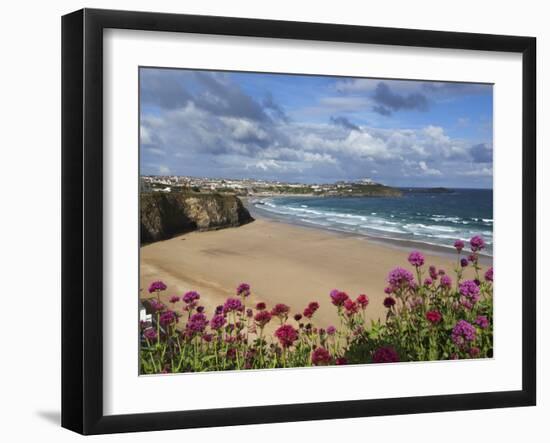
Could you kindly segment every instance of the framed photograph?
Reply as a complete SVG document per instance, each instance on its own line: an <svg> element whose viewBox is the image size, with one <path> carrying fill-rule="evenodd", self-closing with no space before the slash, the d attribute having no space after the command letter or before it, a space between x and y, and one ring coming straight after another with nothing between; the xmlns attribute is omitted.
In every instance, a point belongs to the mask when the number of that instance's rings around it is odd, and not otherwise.
<svg viewBox="0 0 550 443"><path fill-rule="evenodd" d="M536 247L536 95L535 38L236 18L83 9L62 17L62 254L62 426L83 434L93 434L536 405L535 271Z"/></svg>

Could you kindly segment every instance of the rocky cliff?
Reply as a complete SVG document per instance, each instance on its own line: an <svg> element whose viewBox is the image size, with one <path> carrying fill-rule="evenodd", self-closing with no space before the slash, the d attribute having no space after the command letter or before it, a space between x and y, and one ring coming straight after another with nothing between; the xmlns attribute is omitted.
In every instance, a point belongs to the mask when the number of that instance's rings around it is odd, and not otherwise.
<svg viewBox="0 0 550 443"><path fill-rule="evenodd" d="M169 193L155 192L153 193L142 193L140 197L140 232L142 244L170 238L176 235L195 230L210 230L243 225L254 220L239 198L233 195L186 193Z"/></svg>

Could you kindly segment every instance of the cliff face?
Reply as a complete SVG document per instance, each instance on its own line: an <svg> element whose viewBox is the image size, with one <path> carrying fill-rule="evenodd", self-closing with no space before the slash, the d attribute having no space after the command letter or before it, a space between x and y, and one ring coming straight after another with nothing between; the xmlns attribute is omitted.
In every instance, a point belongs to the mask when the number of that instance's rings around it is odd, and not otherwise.
<svg viewBox="0 0 550 443"><path fill-rule="evenodd" d="M243 225L254 220L239 198L233 195L206 194L166 193L156 192L154 193L142 193L140 197L140 231L142 244L170 238L176 235L195 230L210 230Z"/></svg>

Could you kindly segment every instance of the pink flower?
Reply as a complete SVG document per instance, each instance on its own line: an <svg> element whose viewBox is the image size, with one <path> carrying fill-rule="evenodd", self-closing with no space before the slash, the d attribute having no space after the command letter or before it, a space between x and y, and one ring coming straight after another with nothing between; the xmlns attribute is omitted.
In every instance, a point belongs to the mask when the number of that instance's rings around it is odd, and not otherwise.
<svg viewBox="0 0 550 443"><path fill-rule="evenodd" d="M327 365L331 362L331 357L329 351L322 347L318 347L311 353L311 358L313 365L318 366L323 365Z"/></svg>
<svg viewBox="0 0 550 443"><path fill-rule="evenodd" d="M286 324L281 326L276 330L274 334L284 348L290 347L298 338L298 331L294 329L291 325Z"/></svg>
<svg viewBox="0 0 550 443"><path fill-rule="evenodd" d="M236 311L240 311L243 306L240 299L234 298L228 298L224 304L224 312L227 312L225 313Z"/></svg>
<svg viewBox="0 0 550 443"><path fill-rule="evenodd" d="M494 282L493 281L493 267L490 267L486 272L484 276L486 281Z"/></svg>
<svg viewBox="0 0 550 443"><path fill-rule="evenodd" d="M408 258L409 263L415 267L419 267L423 265L425 261L424 257L421 253L417 251L412 251L414 252L411 252Z"/></svg>
<svg viewBox="0 0 550 443"><path fill-rule="evenodd" d="M442 318L442 316L440 312L435 310L430 311L426 312L426 319L431 323L435 325L436 324L441 322Z"/></svg>
<svg viewBox="0 0 550 443"><path fill-rule="evenodd" d="M178 321L178 319L175 312L171 311L165 311L160 315L159 320L159 321L162 326L166 326Z"/></svg>
<svg viewBox="0 0 550 443"><path fill-rule="evenodd" d="M241 283L238 287L237 286L236 293L238 296L247 297L250 295L250 285L247 283Z"/></svg>
<svg viewBox="0 0 550 443"><path fill-rule="evenodd" d="M456 248L457 252L461 252L465 245L463 241L459 239L454 242L454 247Z"/></svg>
<svg viewBox="0 0 550 443"><path fill-rule="evenodd" d="M459 320L452 330L451 335L452 340L457 346L461 347L467 342L471 342L475 340L476 336L476 330L471 324L464 320Z"/></svg>
<svg viewBox="0 0 550 443"><path fill-rule="evenodd" d="M478 347L473 347L468 350L470 351L468 351L471 358L475 358L479 357L481 351L480 350Z"/></svg>
<svg viewBox="0 0 550 443"><path fill-rule="evenodd" d="M195 302L200 299L200 295L198 292L194 291L190 291L186 293L185 293L182 299L186 304L191 304Z"/></svg>
<svg viewBox="0 0 550 443"><path fill-rule="evenodd" d="M167 289L167 287L163 282L159 280L160 281L155 281L151 283L148 290L149 292L150 293L163 291Z"/></svg>
<svg viewBox="0 0 550 443"><path fill-rule="evenodd" d="M310 302L308 306L305 308L303 312L303 316L310 319L319 308L319 303L317 302Z"/></svg>
<svg viewBox="0 0 550 443"><path fill-rule="evenodd" d="M482 250L485 246L485 242L481 236L477 235L470 239L470 244L472 252L476 252Z"/></svg>
<svg viewBox="0 0 550 443"><path fill-rule="evenodd" d="M169 302L174 304L178 302L179 302L180 298L177 296L172 296L171 298L170 296Z"/></svg>
<svg viewBox="0 0 550 443"><path fill-rule="evenodd" d="M350 316L357 313L359 309L359 306L353 300L349 299L347 299L344 303L344 307L346 311L346 315Z"/></svg>
<svg viewBox="0 0 550 443"><path fill-rule="evenodd" d="M143 333L144 337L148 340L150 341L154 341L157 340L157 334L154 328L147 328Z"/></svg>
<svg viewBox="0 0 550 443"><path fill-rule="evenodd" d="M288 314L290 311L290 307L284 304L280 303L275 305L272 309L271 314L280 318L286 318Z"/></svg>
<svg viewBox="0 0 550 443"><path fill-rule="evenodd" d="M268 311L264 310L257 313L256 314L254 318L255 322L257 323L258 327L263 328L272 318L272 314Z"/></svg>
<svg viewBox="0 0 550 443"><path fill-rule="evenodd" d="M392 288L409 288L413 282L414 278L413 274L409 271L401 267L397 267L391 271L388 276L388 282Z"/></svg>
<svg viewBox="0 0 550 443"><path fill-rule="evenodd" d="M466 280L459 285L459 290L460 294L469 299L471 303L475 303L479 300L480 296L480 292L479 287L473 280Z"/></svg>
<svg viewBox="0 0 550 443"><path fill-rule="evenodd" d="M369 303L369 299L367 295L363 294L362 294L358 296L356 302L361 308L361 309L365 309L368 305Z"/></svg>
<svg viewBox="0 0 550 443"><path fill-rule="evenodd" d="M224 326L226 322L226 320L224 316L220 314L216 314L211 320L210 325L213 330L218 330Z"/></svg>
<svg viewBox="0 0 550 443"><path fill-rule="evenodd" d="M201 313L197 313L192 315L187 324L186 328L189 334L202 333L208 324L208 322L205 315Z"/></svg>
<svg viewBox="0 0 550 443"><path fill-rule="evenodd" d="M486 329L489 325L489 321L487 317L488 316L480 315L476 317L475 323L482 329Z"/></svg>
<svg viewBox="0 0 550 443"><path fill-rule="evenodd" d="M335 289L331 291L330 295L332 304L335 306L340 307L344 305L345 301L349 299L349 297L345 292Z"/></svg>
<svg viewBox="0 0 550 443"><path fill-rule="evenodd" d="M441 287L447 289L451 288L452 284L452 278L447 275L442 275L440 282Z"/></svg>
<svg viewBox="0 0 550 443"><path fill-rule="evenodd" d="M155 300L157 299L153 299L151 300L150 301L150 305L151 309L155 312L159 312L164 310L166 307L162 302Z"/></svg>
<svg viewBox="0 0 550 443"><path fill-rule="evenodd" d="M398 362L400 361L399 356L393 347L389 346L385 346L376 350L373 354L372 359L373 363L387 363Z"/></svg>

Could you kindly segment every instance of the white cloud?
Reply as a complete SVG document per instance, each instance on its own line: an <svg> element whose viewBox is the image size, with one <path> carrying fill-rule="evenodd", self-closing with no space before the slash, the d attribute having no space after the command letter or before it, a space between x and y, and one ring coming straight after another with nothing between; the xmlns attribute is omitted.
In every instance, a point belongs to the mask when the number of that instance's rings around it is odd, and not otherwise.
<svg viewBox="0 0 550 443"><path fill-rule="evenodd" d="M418 164L420 168L425 175L440 176L443 174L437 169L428 167L425 161L419 161Z"/></svg>
<svg viewBox="0 0 550 443"><path fill-rule="evenodd" d="M492 168L486 167L482 167L484 168L476 169L470 169L459 172L460 175L472 177L491 177L493 176L493 172Z"/></svg>

